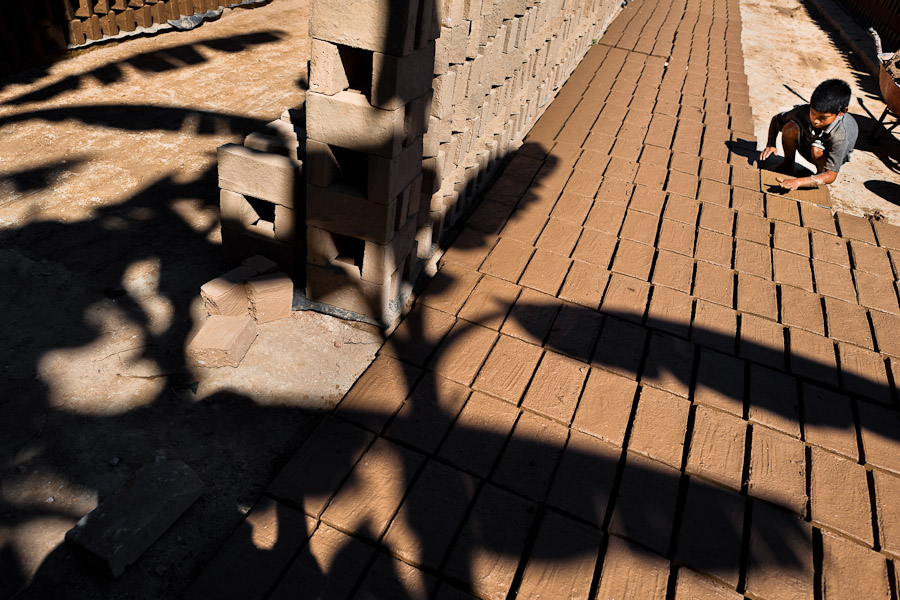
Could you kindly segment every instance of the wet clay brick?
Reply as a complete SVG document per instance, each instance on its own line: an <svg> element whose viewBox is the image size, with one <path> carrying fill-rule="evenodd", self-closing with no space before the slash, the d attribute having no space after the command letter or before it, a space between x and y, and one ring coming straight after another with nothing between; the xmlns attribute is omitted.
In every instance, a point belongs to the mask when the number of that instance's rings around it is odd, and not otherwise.
<svg viewBox="0 0 900 600"><path fill-rule="evenodd" d="M656 329L662 330L684 338L688 337L693 307L693 298L687 294L663 287L656 287L653 293L647 315L647 326Z"/></svg>
<svg viewBox="0 0 900 600"><path fill-rule="evenodd" d="M384 544L395 554L409 563L437 570L440 566L457 530L462 524L469 506L475 495L478 481L473 477L434 461L429 461L407 496L384 537Z"/></svg>
<svg viewBox="0 0 900 600"><path fill-rule="evenodd" d="M796 254L806 257L810 257L810 235L807 229L781 221L774 221L774 231L773 244L775 248ZM818 239L819 232L813 232L813 240ZM816 252L817 258L821 258Z"/></svg>
<svg viewBox="0 0 900 600"><path fill-rule="evenodd" d="M503 240L516 240L525 244L532 245L536 240L545 226L548 220L547 213L539 207L532 204L514 211L501 231L501 244ZM493 250L496 251L497 247Z"/></svg>
<svg viewBox="0 0 900 600"><path fill-rule="evenodd" d="M650 600L663 600L666 596L669 574L669 564L667 560L649 553L618 538L610 538L601 573L597 598L640 598Z"/></svg>
<svg viewBox="0 0 900 600"><path fill-rule="evenodd" d="M653 214L631 210L628 210L619 235L620 237L652 246L655 242L656 238L657 230L659 226L659 217Z"/></svg>
<svg viewBox="0 0 900 600"><path fill-rule="evenodd" d="M837 213L836 215L842 237L861 241L877 245L877 241L873 232L870 221L866 218L854 216L844 213Z"/></svg>
<svg viewBox="0 0 900 600"><path fill-rule="evenodd" d="M589 594L595 566L603 535L600 531L549 511L544 514L543 521L523 575L516 597L526 599L533 599L570 596L585 597Z"/></svg>
<svg viewBox="0 0 900 600"><path fill-rule="evenodd" d="M701 261L696 264L695 282L693 293L696 297L731 308L733 303L734 289L734 272L729 269Z"/></svg>
<svg viewBox="0 0 900 600"><path fill-rule="evenodd" d="M724 162L709 159L702 162L700 173L700 177L704 179L728 184L730 180L730 168L728 164Z"/></svg>
<svg viewBox="0 0 900 600"><path fill-rule="evenodd" d="M832 339L804 330L791 329L789 333L790 339L790 370L795 374L805 377L836 387L838 386L838 373L834 345Z"/></svg>
<svg viewBox="0 0 900 600"><path fill-rule="evenodd" d="M506 598L515 575L521 554L524 549L527 533L534 518L536 508L532 503L490 485L485 485L478 497L475 505L457 541L445 570L446 575L470 584L477 597L487 600L501 600Z"/></svg>
<svg viewBox="0 0 900 600"><path fill-rule="evenodd" d="M565 444L568 430L556 422L528 412L523 412L519 418L509 442L492 477L493 481L531 499L539 501L544 498L557 462Z"/></svg>
<svg viewBox="0 0 900 600"><path fill-rule="evenodd" d="M730 208L708 203L703 203L700 218L700 227L706 229L728 236L732 236L734 224L734 211Z"/></svg>
<svg viewBox="0 0 900 600"><path fill-rule="evenodd" d="M778 323L745 313L741 319L740 347L739 354L741 358L773 367L780 368L784 366L784 334L782 326Z"/></svg>
<svg viewBox="0 0 900 600"><path fill-rule="evenodd" d="M589 435L571 430L567 444L559 465L547 501L549 505L564 511L598 527L604 522L618 465L621 449Z"/></svg>
<svg viewBox="0 0 900 600"><path fill-rule="evenodd" d="M240 524L184 597L192 599L215 598L252 599L263 598L316 526L314 520L303 514L267 498L263 498ZM248 551L248 544L257 551Z"/></svg>
<svg viewBox="0 0 900 600"><path fill-rule="evenodd" d="M654 332L651 337L649 351L643 369L641 383L662 389L684 398L688 397L694 358L694 345L684 340L668 335Z"/></svg>
<svg viewBox="0 0 900 600"><path fill-rule="evenodd" d="M673 526L680 475L679 471L642 456L628 452L620 486L613 509L609 530L641 544L661 554L667 553ZM601 594L597 597L608 598L616 597L602 594L603 585L601 580Z"/></svg>
<svg viewBox="0 0 900 600"><path fill-rule="evenodd" d="M807 203L801 203L800 207L803 225L810 228L833 234L837 234L833 216L830 210L822 207Z"/></svg>
<svg viewBox="0 0 900 600"><path fill-rule="evenodd" d="M697 233L697 238L695 252L695 259L706 261L727 268L731 268L732 264L733 244L733 237L713 232L706 229L700 229Z"/></svg>
<svg viewBox="0 0 900 600"><path fill-rule="evenodd" d="M451 263L443 266L431 280L419 299L419 303L452 315L457 313L465 302L481 276L477 271Z"/></svg>
<svg viewBox="0 0 900 600"><path fill-rule="evenodd" d="M377 439L356 465L350 474L347 483L339 490L322 515L322 520L334 527L376 540L382 535L400 504L412 479L424 460L423 456L381 439Z"/></svg>
<svg viewBox="0 0 900 600"><path fill-rule="evenodd" d="M760 502L754 502L752 510L749 555L746 577L746 592L761 598L794 598L810 600L814 597L814 567L812 537L812 529L810 525L779 509Z"/></svg>
<svg viewBox="0 0 900 600"><path fill-rule="evenodd" d="M697 200L683 196L673 194L669 195L664 214L665 218L687 224L693 227L696 225L700 209L700 204Z"/></svg>
<svg viewBox="0 0 900 600"><path fill-rule="evenodd" d="M390 557L385 554L379 554L354 596L360 600L377 600L383 598L408 598L423 599L431 597L437 583L433 577L406 563Z"/></svg>
<svg viewBox="0 0 900 600"><path fill-rule="evenodd" d="M896 474L900 474L900 419L897 413L892 410L862 402L858 402L862 443L867 463L887 470Z"/></svg>
<svg viewBox="0 0 900 600"><path fill-rule="evenodd" d="M439 457L465 471L473 473L480 477L486 477L503 447L507 437L518 415L518 410L510 404L475 391L470 397L440 450Z"/></svg>
<svg viewBox="0 0 900 600"><path fill-rule="evenodd" d="M830 297L825 298L826 315L829 336L837 340L849 342L870 349L874 349L871 332L865 309L853 303L843 302ZM873 321L875 320L874 315L877 314L873 312Z"/></svg>
<svg viewBox="0 0 900 600"><path fill-rule="evenodd" d="M863 271L877 275L893 278L894 274L887 252L882 248L863 243L856 240L850 240L850 247L854 268L859 271Z"/></svg>
<svg viewBox="0 0 900 600"><path fill-rule="evenodd" d="M696 198L699 181L698 177L678 170L670 171L666 186L666 191L690 198Z"/></svg>
<svg viewBox="0 0 900 600"><path fill-rule="evenodd" d="M778 310L776 286L772 281L741 272L738 276L737 301L737 309L746 313L752 313L774 321L778 319Z"/></svg>
<svg viewBox="0 0 900 600"><path fill-rule="evenodd" d="M694 225L665 218L662 221L657 246L661 249L669 250L676 253L690 257L693 256L694 246L696 231Z"/></svg>
<svg viewBox="0 0 900 600"><path fill-rule="evenodd" d="M854 272L860 305L900 316L900 306L897 299L897 291L893 277L884 277L861 271Z"/></svg>
<svg viewBox="0 0 900 600"><path fill-rule="evenodd" d="M780 286L781 294L781 320L783 324L801 328L820 335L825 335L824 319L821 300L818 295L787 285Z"/></svg>
<svg viewBox="0 0 900 600"><path fill-rule="evenodd" d="M631 380L600 369L593 369L590 374L571 427L608 441L622 447L627 426L631 415L637 384Z"/></svg>
<svg viewBox="0 0 900 600"><path fill-rule="evenodd" d="M497 339L497 333L493 330L459 319L443 340L430 364L435 373L464 385L470 385Z"/></svg>
<svg viewBox="0 0 900 600"><path fill-rule="evenodd" d="M877 519L879 534L879 539L882 549L894 555L900 554L900 522L896 500L900 491L900 477L875 469L872 473L874 480Z"/></svg>
<svg viewBox="0 0 900 600"><path fill-rule="evenodd" d="M546 347L579 360L586 363L589 359L602 325L604 316L594 311L589 311L579 306L564 304L560 309L547 340Z"/></svg>
<svg viewBox="0 0 900 600"><path fill-rule="evenodd" d="M725 183L721 183L717 181L713 181L708 179L701 179L699 190L697 196L698 200L705 203L716 204L726 207L730 205L731 195L730 187Z"/></svg>
<svg viewBox="0 0 900 600"><path fill-rule="evenodd" d="M501 328L501 332L534 344L540 345L546 337L553 323L560 304L554 297L526 288L522 292L510 312L509 316Z"/></svg>
<svg viewBox="0 0 900 600"><path fill-rule="evenodd" d="M700 157L695 154L678 151L673 151L670 163L670 167L673 171L677 171L695 176L699 173L700 167Z"/></svg>
<svg viewBox="0 0 900 600"><path fill-rule="evenodd" d="M846 268L850 268L850 263L846 240L836 235L831 235L816 231L812 231L812 255L815 259L839 265Z"/></svg>
<svg viewBox="0 0 900 600"><path fill-rule="evenodd" d="M654 247L626 239L619 240L611 270L643 280L649 279L652 263L654 256Z"/></svg>
<svg viewBox="0 0 900 600"><path fill-rule="evenodd" d="M367 566L374 551L372 546L324 524L320 523L313 534L288 569L271 596L272 600L287 600L296 597L297 590L302 590L311 597L345 597L349 595ZM329 577L323 577L322 573L327 573Z"/></svg>
<svg viewBox="0 0 900 600"><path fill-rule="evenodd" d="M639 366L643 355L645 342L648 330L641 326L612 317L606 317L591 363L591 367L601 367L632 379L636 379Z"/></svg>
<svg viewBox="0 0 900 600"><path fill-rule="evenodd" d="M644 387L641 392L628 446L629 451L635 451L665 463L675 468L681 467L686 427L690 408L689 402L670 393L652 388Z"/></svg>
<svg viewBox="0 0 900 600"><path fill-rule="evenodd" d="M386 355L380 355L357 381L338 406L336 415L359 424L372 431L380 431L385 423L400 406L411 390L412 384L418 377L421 371Z"/></svg>
<svg viewBox="0 0 900 600"><path fill-rule="evenodd" d="M533 256L520 280L520 284L554 296L556 295L568 271L571 261L566 256L547 251L539 248Z"/></svg>
<svg viewBox="0 0 900 600"><path fill-rule="evenodd" d="M581 228L577 225L567 221L551 217L540 236L536 244L537 248L549 251L557 254L566 256L570 255L581 233Z"/></svg>
<svg viewBox="0 0 900 600"><path fill-rule="evenodd" d="M770 243L770 222L763 218L744 212L737 212L735 234L737 238L761 244L768 247Z"/></svg>
<svg viewBox="0 0 900 600"><path fill-rule="evenodd" d="M686 568L679 568L674 600L694 600L698 599L711 600L740 600L743 596L713 581Z"/></svg>
<svg viewBox="0 0 900 600"><path fill-rule="evenodd" d="M372 434L338 419L326 417L300 449L282 469L269 488L268 493L275 497L302 507L306 513L316 518L320 516L336 488L350 471L374 438Z"/></svg>
<svg viewBox="0 0 900 600"><path fill-rule="evenodd" d="M541 348L502 334L488 357L478 377L473 385L474 389L482 391L501 398L516 405L528 383L541 356L542 352Z"/></svg>
<svg viewBox="0 0 900 600"><path fill-rule="evenodd" d="M707 406L714 407L740 417L743 415L744 375L744 362L726 355L703 348L700 352L699 365L693 399L697 403Z"/></svg>
<svg viewBox="0 0 900 600"><path fill-rule="evenodd" d="M579 226L584 223L593 205L593 197L585 196L578 194L568 194L564 191L562 195L558 200L551 213L551 223L553 219Z"/></svg>
<svg viewBox="0 0 900 600"><path fill-rule="evenodd" d="M800 224L798 203L796 201L770 194L766 194L766 216L770 219L778 221L782 221L796 225Z"/></svg>
<svg viewBox="0 0 900 600"><path fill-rule="evenodd" d="M745 499L739 495L691 477L688 488L674 559L679 563L690 566L736 587L740 573L740 559L744 517Z"/></svg>
<svg viewBox="0 0 900 600"><path fill-rule="evenodd" d="M531 245L510 238L502 237L479 268L481 272L516 283L524 270L534 249Z"/></svg>
<svg viewBox="0 0 900 600"><path fill-rule="evenodd" d="M754 498L758 498L788 509L801 516L805 515L807 502L806 489L806 468L805 449L802 442L765 427L754 425L752 429L748 494Z"/></svg>
<svg viewBox="0 0 900 600"><path fill-rule="evenodd" d="M601 307L603 313L638 322L642 320L647 303L650 288L649 284L643 281L617 273L612 273Z"/></svg>
<svg viewBox="0 0 900 600"><path fill-rule="evenodd" d="M684 293L690 293L694 266L693 260L683 255L662 250L658 252L654 267L652 279L653 284L666 286Z"/></svg>
<svg viewBox="0 0 900 600"><path fill-rule="evenodd" d="M390 424L386 432L387 437L406 444L429 454L433 454L468 398L469 389L463 385L428 372L419 382L410 397Z"/></svg>
<svg viewBox="0 0 900 600"><path fill-rule="evenodd" d="M871 547L873 543L873 530L865 468L814 446L811 450L811 481L810 485L811 515L813 522L845 534Z"/></svg>
<svg viewBox="0 0 900 600"><path fill-rule="evenodd" d="M666 199L666 194L661 189L657 189L641 186L636 186L628 209L635 210L658 216L662 214L663 209Z"/></svg>
<svg viewBox="0 0 900 600"><path fill-rule="evenodd" d="M687 473L705 478L736 490L740 490L744 457L744 440L746 436L747 422L737 417L698 405L695 410L695 416L686 466Z"/></svg>
<svg viewBox="0 0 900 600"><path fill-rule="evenodd" d="M665 162L660 163L646 162L642 162L639 167L634 179L634 182L640 186L662 189L669 173L665 166ZM658 149L652 146L645 146L644 154L648 148Z"/></svg>
<svg viewBox="0 0 900 600"><path fill-rule="evenodd" d="M486 327L497 330L503 323L510 308L519 294L521 288L510 282L490 276L484 276L479 282L464 304L458 315L462 319L477 323Z"/></svg>
<svg viewBox="0 0 900 600"><path fill-rule="evenodd" d="M589 369L586 364L552 352L546 352L533 378L522 403L523 407L568 425L573 416Z"/></svg>
<svg viewBox="0 0 900 600"><path fill-rule="evenodd" d="M740 272L747 273L766 279L772 279L772 261L769 247L744 240L739 239L736 241L735 260L735 269Z"/></svg>
<svg viewBox="0 0 900 600"><path fill-rule="evenodd" d="M456 320L453 316L442 311L433 309L423 304L417 304L414 308L404 319L385 343L380 352L419 366L424 365L434 349L453 326Z"/></svg>
<svg viewBox="0 0 900 600"><path fill-rule="evenodd" d="M891 598L891 593L885 556L827 532L822 532L823 547L822 584L823 598L870 598L874 600L886 600Z"/></svg>
<svg viewBox="0 0 900 600"><path fill-rule="evenodd" d="M879 245L896 250L900 250L900 228L885 221L881 220L875 220L871 223L875 230L877 235Z"/></svg>
<svg viewBox="0 0 900 600"><path fill-rule="evenodd" d="M743 165L732 165L732 185L757 192L760 190L760 177L757 169Z"/></svg>
<svg viewBox="0 0 900 600"><path fill-rule="evenodd" d="M616 246L617 239L614 234L588 229L584 229L571 257L606 269L609 265Z"/></svg>
<svg viewBox="0 0 900 600"><path fill-rule="evenodd" d="M876 311L871 311L871 317L879 347L882 352L896 357L900 357L900 336L896 334L900 329L900 318L887 314Z"/></svg>
<svg viewBox="0 0 900 600"><path fill-rule="evenodd" d="M846 391L869 398L886 405L891 404L891 397L890 384L886 373L884 357L877 353L847 343L838 343L843 387Z"/></svg>
<svg viewBox="0 0 900 600"><path fill-rule="evenodd" d="M477 269L491 250L497 239L495 236L476 231L470 228L466 228L456 238L453 245L441 256L441 263L456 263L471 269Z"/></svg>
<svg viewBox="0 0 900 600"><path fill-rule="evenodd" d="M735 353L737 325L737 313L729 308L698 299L695 306L694 322L692 327L691 340L696 344L716 349L731 354Z"/></svg>
<svg viewBox="0 0 900 600"><path fill-rule="evenodd" d="M796 438L800 437L798 394L796 380L787 374L756 365L752 365L750 377L749 416L750 421L764 425L783 432Z"/></svg>
<svg viewBox="0 0 900 600"><path fill-rule="evenodd" d="M570 268L565 281L558 295L559 298L573 302L591 309L596 309L599 305L610 274L606 269L589 263L575 260Z"/></svg>
<svg viewBox="0 0 900 600"><path fill-rule="evenodd" d="M803 289L810 292L814 291L811 267L808 258L776 249L773 252L773 259L774 279L776 282L783 283Z"/></svg>

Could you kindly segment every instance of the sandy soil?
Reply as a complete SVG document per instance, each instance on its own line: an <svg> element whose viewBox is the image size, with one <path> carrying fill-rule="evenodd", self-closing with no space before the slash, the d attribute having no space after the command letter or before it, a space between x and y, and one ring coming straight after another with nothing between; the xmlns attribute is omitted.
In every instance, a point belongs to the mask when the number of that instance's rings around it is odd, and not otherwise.
<svg viewBox="0 0 900 600"><path fill-rule="evenodd" d="M240 369L190 369L184 362L183 347L205 318L198 286L224 271L218 226L215 148L236 141L303 101L308 51L306 0L276 0L265 7L231 12L190 32L165 34L95 48L67 61L0 81L0 425L0 598L8 598L32 580L26 598L160 598L176 596L221 544L268 483L280 460L299 444L320 413L341 398L382 342L378 332L313 313L295 313L292 319L264 325ZM75 521L124 484L144 463L178 457L192 466L208 486L203 498L116 583L99 575L71 555L62 538Z"/></svg>
<svg viewBox="0 0 900 600"><path fill-rule="evenodd" d="M883 134L877 141L873 139L873 127L884 109L876 79L851 60L852 56L826 24L800 0L741 0L741 14L743 21L742 39L756 134L760 148L764 147L771 115L807 102L814 88L824 79L839 78L850 83L853 93L850 110L859 125L860 135L850 162L843 166L838 179L830 188L834 209L857 215L881 216L900 226L900 143L897 130L891 138Z"/></svg>

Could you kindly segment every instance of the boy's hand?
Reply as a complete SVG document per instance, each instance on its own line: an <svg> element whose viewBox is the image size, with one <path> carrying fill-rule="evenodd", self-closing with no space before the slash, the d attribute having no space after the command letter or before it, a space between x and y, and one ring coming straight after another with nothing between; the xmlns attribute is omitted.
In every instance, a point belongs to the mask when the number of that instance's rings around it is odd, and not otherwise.
<svg viewBox="0 0 900 600"><path fill-rule="evenodd" d="M777 177L776 179L779 183L782 188L790 191L799 189L802 183L800 178L793 178Z"/></svg>
<svg viewBox="0 0 900 600"><path fill-rule="evenodd" d="M759 155L759 160L760 162L764 161L771 156L777 155L777 148L774 146L767 146Z"/></svg>

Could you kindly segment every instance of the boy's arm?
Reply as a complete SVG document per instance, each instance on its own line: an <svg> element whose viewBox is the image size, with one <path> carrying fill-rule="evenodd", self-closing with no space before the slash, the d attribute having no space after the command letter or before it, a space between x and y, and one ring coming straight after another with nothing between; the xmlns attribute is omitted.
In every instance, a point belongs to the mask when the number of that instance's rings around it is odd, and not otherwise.
<svg viewBox="0 0 900 600"><path fill-rule="evenodd" d="M782 127L779 118L779 113L772 117L770 122L766 145L766 146L759 156L759 161L763 161L770 157L770 156L777 155L776 141L777 135L781 130Z"/></svg>
<svg viewBox="0 0 900 600"><path fill-rule="evenodd" d="M833 183L837 177L837 171L826 170L821 173L807 177L795 178L776 178L782 188L789 190L795 190L799 188L813 188Z"/></svg>

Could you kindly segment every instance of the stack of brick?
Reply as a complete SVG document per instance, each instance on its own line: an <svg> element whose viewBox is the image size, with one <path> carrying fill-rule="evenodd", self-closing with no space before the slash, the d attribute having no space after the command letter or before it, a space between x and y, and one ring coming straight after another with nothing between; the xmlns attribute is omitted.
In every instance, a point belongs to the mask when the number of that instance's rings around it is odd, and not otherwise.
<svg viewBox="0 0 900 600"><path fill-rule="evenodd" d="M352 10L334 0L312 0L310 10L311 63L310 86L306 101L307 153L307 240L306 297L357 314L388 327L397 321L417 272L415 238L422 183L423 138L427 130L431 108L435 40L440 30L432 0L359 0Z"/></svg>
<svg viewBox="0 0 900 600"><path fill-rule="evenodd" d="M304 247L302 236L295 235L298 229L304 227L305 216L304 207L303 161L305 150L305 130L294 123L303 123L303 113L287 109L280 118L268 124L265 132L249 134L243 145L227 144L218 148L218 169L220 193L220 210L223 246L228 260L238 262L254 255L262 255L276 262L284 272L302 280Z"/></svg>
<svg viewBox="0 0 900 600"><path fill-rule="evenodd" d="M462 214L479 191L488 183L509 152L515 150L596 38L603 32L621 6L616 0L443 0L440 34L434 68L434 98L429 131L424 140L424 181L418 223L419 256L427 259L442 232Z"/></svg>

